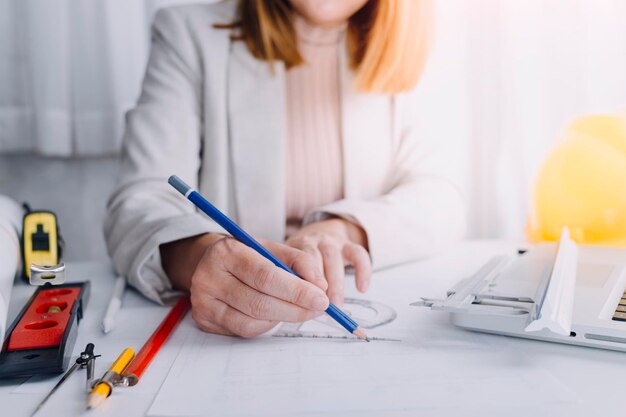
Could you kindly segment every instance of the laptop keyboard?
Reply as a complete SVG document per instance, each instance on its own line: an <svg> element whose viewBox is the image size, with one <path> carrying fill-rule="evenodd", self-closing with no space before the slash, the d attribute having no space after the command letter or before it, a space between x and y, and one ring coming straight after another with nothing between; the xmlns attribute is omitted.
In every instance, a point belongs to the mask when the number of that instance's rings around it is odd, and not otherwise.
<svg viewBox="0 0 626 417"><path fill-rule="evenodd" d="M621 298L612 318L612 320L626 322L626 291L625 291Z"/></svg>

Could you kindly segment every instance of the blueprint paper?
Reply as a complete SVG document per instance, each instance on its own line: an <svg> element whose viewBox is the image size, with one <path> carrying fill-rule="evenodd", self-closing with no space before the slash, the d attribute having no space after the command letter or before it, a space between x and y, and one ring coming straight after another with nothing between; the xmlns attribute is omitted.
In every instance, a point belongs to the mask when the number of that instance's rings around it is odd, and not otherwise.
<svg viewBox="0 0 626 417"><path fill-rule="evenodd" d="M147 416L202 416L211 415L230 416L353 415L365 410L387 416L399 411L460 407L517 407L572 402L571 392L541 367L534 365L523 353L510 348L510 340L506 338L463 331L448 324L446 318L421 320L416 312L409 307L411 292L389 288L397 293L372 293L371 297L381 301L364 300L356 307L349 298L344 307L359 322L368 323L367 335L377 340L367 343L349 338L325 318L300 325L282 324L272 333L249 340L206 334L196 329L189 315L180 325L188 330L188 335L168 375L148 412ZM365 310L377 309L367 317Z"/></svg>

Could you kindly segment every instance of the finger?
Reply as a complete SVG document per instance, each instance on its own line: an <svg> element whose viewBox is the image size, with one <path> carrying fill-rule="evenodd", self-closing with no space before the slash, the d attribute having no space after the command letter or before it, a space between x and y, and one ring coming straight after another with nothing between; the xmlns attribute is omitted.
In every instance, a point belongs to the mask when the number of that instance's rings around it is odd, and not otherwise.
<svg viewBox="0 0 626 417"><path fill-rule="evenodd" d="M371 260L367 251L361 245L351 243L345 245L342 251L344 259L354 267L356 284L357 289L361 292L365 292L369 287L371 280Z"/></svg>
<svg viewBox="0 0 626 417"><path fill-rule="evenodd" d="M227 330L222 327L210 322L197 313L192 312L192 317L198 328L203 331L207 333L217 334L227 336L236 336L235 334Z"/></svg>
<svg viewBox="0 0 626 417"><path fill-rule="evenodd" d="M318 267L318 271L321 276L321 280L326 284L326 280L323 274L323 260L317 244L310 243L306 243L301 245L300 249L304 252L313 257Z"/></svg>
<svg viewBox="0 0 626 417"><path fill-rule="evenodd" d="M212 323L224 329L231 334L246 338L250 338L266 332L273 328L279 322L275 321L260 320L250 317L221 301L213 298L208 305L208 308L204 310L205 316L204 318L205 322Z"/></svg>
<svg viewBox="0 0 626 417"><path fill-rule="evenodd" d="M322 311L317 311L303 308L297 305L263 293L247 285L236 278L236 277L224 278L230 282L223 284L227 291L223 291L217 297L227 304L248 316L256 319L272 321L282 321L298 323L312 319L322 314Z"/></svg>
<svg viewBox="0 0 626 417"><path fill-rule="evenodd" d="M227 271L249 286L261 292L299 306L306 309L318 311L324 311L328 306L328 298L322 290L311 283L293 276L293 275L277 267L250 248L240 243L236 249L231 249L237 253L225 256L224 263Z"/></svg>
<svg viewBox="0 0 626 417"><path fill-rule="evenodd" d="M315 247L311 247L308 252L302 251L293 259L292 268L298 275L307 281L310 282L318 287L324 292L328 289L328 283L323 272L323 260L321 255Z"/></svg>
<svg viewBox="0 0 626 417"><path fill-rule="evenodd" d="M273 242L267 242L266 247L276 256L288 266L302 278L326 291L327 287L327 283L321 268L322 264L321 259L316 259L315 251L308 252Z"/></svg>
<svg viewBox="0 0 626 417"><path fill-rule="evenodd" d="M339 247L333 244L327 243L322 243L320 246L320 250L324 263L324 270L328 284L327 294L331 301L332 302L339 305L343 305L344 301L344 262Z"/></svg>
<svg viewBox="0 0 626 417"><path fill-rule="evenodd" d="M229 336L233 336L236 335L215 323L211 322L209 318L211 315L210 313L211 307L210 303L216 301L216 300L198 296L191 292L191 302L192 306L191 313L193 320L202 331L209 333L219 334Z"/></svg>

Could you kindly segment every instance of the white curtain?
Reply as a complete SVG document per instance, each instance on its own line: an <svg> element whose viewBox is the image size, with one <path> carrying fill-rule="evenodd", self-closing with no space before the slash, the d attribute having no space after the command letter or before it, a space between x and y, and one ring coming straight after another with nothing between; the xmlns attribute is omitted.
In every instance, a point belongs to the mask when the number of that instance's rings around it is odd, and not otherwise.
<svg viewBox="0 0 626 417"><path fill-rule="evenodd" d="M424 135L449 142L451 158L456 158L455 172L468 197L471 237L522 237L528 214L533 178L545 155L554 145L568 122L581 114L625 111L626 107L626 0L435 0L438 30L430 60L420 85L422 100L415 112ZM124 112L133 106L138 94L149 47L149 23L159 7L191 1L181 0L0 0L0 152L33 152L45 155L68 156L104 155L119 152Z"/></svg>
<svg viewBox="0 0 626 417"><path fill-rule="evenodd" d="M533 181L542 161L557 142L568 123L581 114L622 113L626 110L626 1L619 0L440 0L436 2L438 29L433 52L421 85L425 94L418 114L426 133L450 142L451 156L461 160L456 172L468 198L471 237L523 238L530 207Z"/></svg>
<svg viewBox="0 0 626 417"><path fill-rule="evenodd" d="M119 151L123 127L124 113L134 105L139 91L149 47L149 25L155 11L159 7L191 1L177 0L0 0L0 153L29 152L51 156L95 156L113 154Z"/></svg>

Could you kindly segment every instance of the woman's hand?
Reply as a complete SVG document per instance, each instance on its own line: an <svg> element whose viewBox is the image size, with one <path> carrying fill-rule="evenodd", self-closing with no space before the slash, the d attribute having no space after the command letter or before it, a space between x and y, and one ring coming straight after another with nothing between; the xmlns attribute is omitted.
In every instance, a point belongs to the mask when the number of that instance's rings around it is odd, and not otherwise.
<svg viewBox="0 0 626 417"><path fill-rule="evenodd" d="M334 304L342 305L344 301L344 288L345 266L352 265L355 271L356 287L360 292L364 292L368 289L371 278L371 260L367 251L367 237L365 232L361 227L340 218L335 218L313 223L305 226L287 240L287 245L300 249L314 257L324 272L328 284L327 295Z"/></svg>
<svg viewBox="0 0 626 417"><path fill-rule="evenodd" d="M326 281L314 258L299 250L280 244L264 241L263 245L301 276L302 280L277 267L252 249L232 238L211 234L167 244L161 247L163 266L168 274L175 269L176 252L184 253L192 260L194 252L201 253L189 280L184 278L184 274L172 273L170 277L177 287L191 290L192 316L202 330L213 333L251 337L264 333L281 321L292 322L302 322L323 314L330 303L324 291L327 287ZM184 256L177 261L184 262Z"/></svg>

